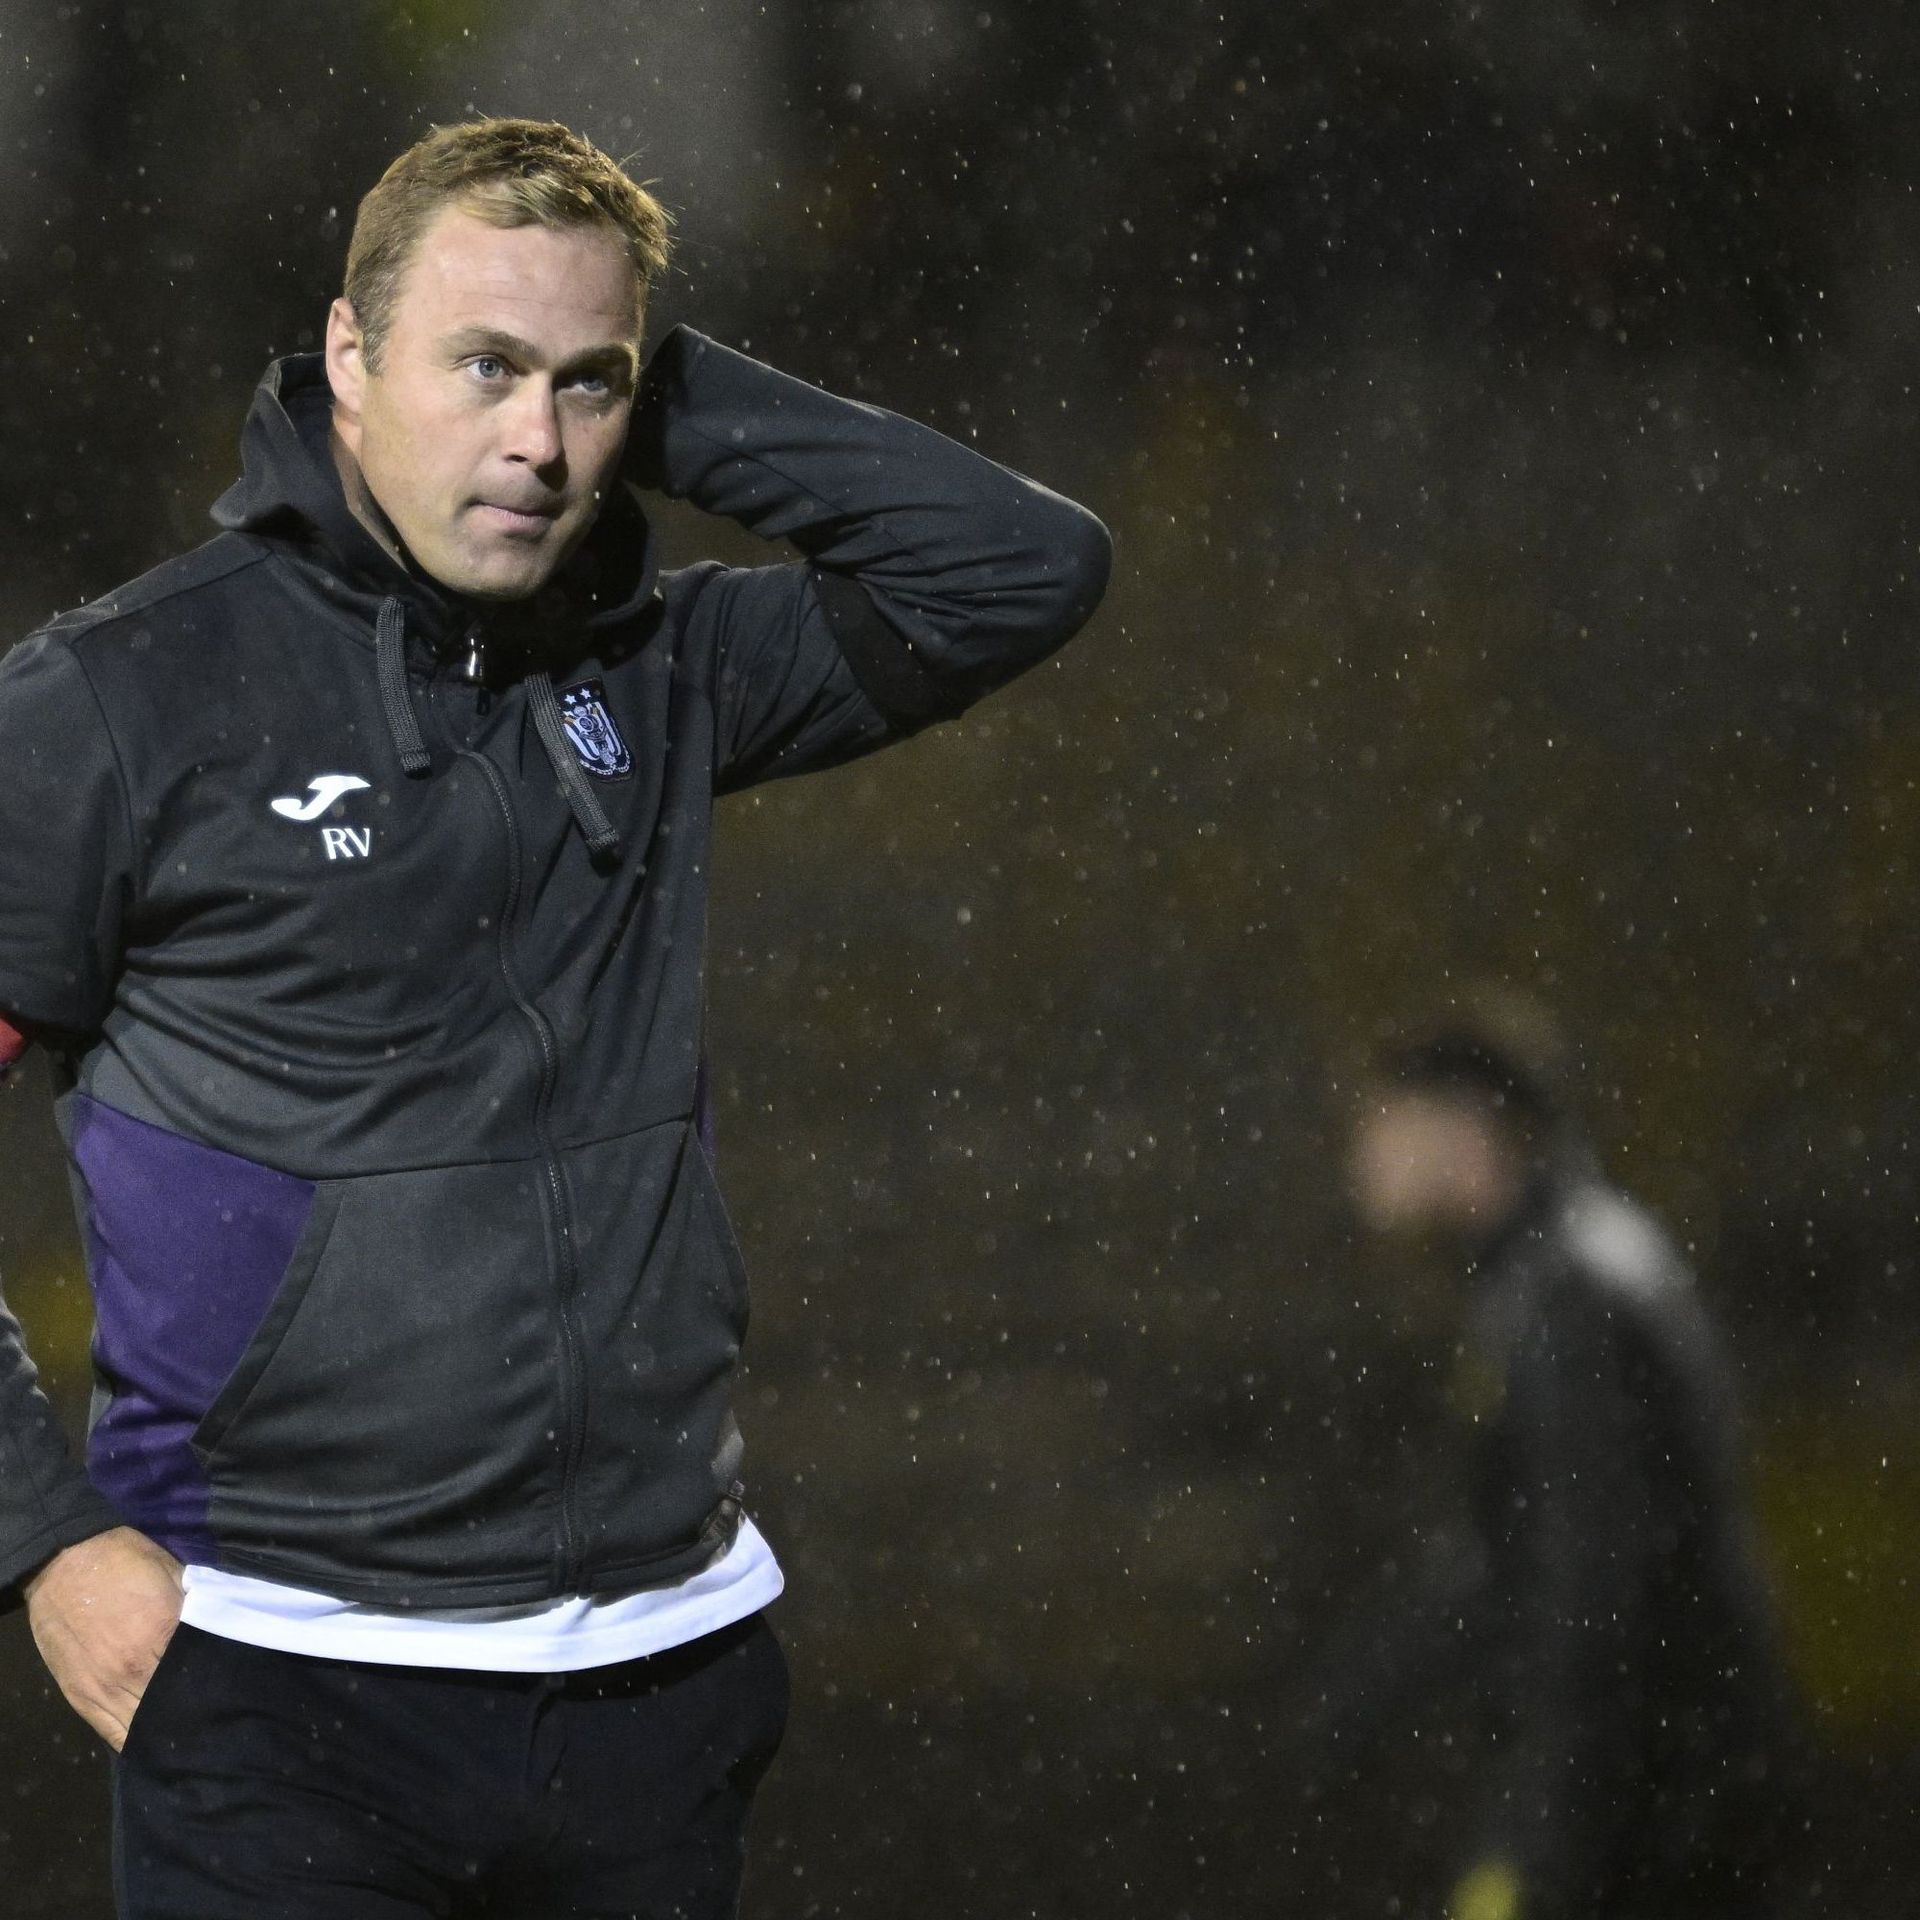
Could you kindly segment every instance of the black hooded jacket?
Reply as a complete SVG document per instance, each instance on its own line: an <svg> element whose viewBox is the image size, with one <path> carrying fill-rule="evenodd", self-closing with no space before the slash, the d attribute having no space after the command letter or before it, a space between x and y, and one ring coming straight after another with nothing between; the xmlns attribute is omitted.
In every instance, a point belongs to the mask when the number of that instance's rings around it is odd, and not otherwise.
<svg viewBox="0 0 1920 1920"><path fill-rule="evenodd" d="M316 356L273 366L246 425L243 477L217 506L218 538L25 641L0 666L0 1016L52 1045L95 1306L95 1403L85 1471L65 1451L14 1324L0 1314L0 1592L61 1547L124 1520L194 1561L388 1606L501 1604L670 1581L722 1551L739 1523L740 1447L728 1400L747 1315L745 1279L699 1130L707 870L715 794L844 761L960 710L1070 637L1104 590L1109 542L1086 511L922 426L818 390L680 328L655 353L633 413L631 478L800 549L803 562L660 572L637 496L621 487L561 579L535 602L486 615L398 565L348 513L326 444L331 400Z"/></svg>

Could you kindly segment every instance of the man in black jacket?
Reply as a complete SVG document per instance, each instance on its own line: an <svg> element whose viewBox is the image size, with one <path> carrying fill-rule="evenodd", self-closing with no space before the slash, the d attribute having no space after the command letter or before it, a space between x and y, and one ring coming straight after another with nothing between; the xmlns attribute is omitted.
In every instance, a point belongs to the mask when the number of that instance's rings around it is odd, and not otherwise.
<svg viewBox="0 0 1920 1920"><path fill-rule="evenodd" d="M278 362L261 384L215 539L29 639L0 666L0 1054L37 1040L52 1050L96 1305L96 1398L85 1469L67 1456L12 1321L0 1321L0 1592L24 1593L38 1644L68 1699L116 1750L116 1896L140 1920L441 1913L730 1913L747 1807L784 1720L784 1667L758 1612L781 1579L745 1510L728 1388L746 1326L745 1280L703 1142L702 972L714 795L847 760L961 710L1065 641L1098 603L1109 559L1105 531L1085 511L921 426L819 391L679 328L641 365L645 297L669 244L659 203L563 127L488 120L438 131L401 156L363 203L323 354ZM800 549L799 563L659 573L635 488L653 488Z"/></svg>
<svg viewBox="0 0 1920 1920"><path fill-rule="evenodd" d="M1726 1359L1682 1257L1649 1215L1603 1181L1559 1091L1558 1043L1539 1011L1502 995L1440 1021L1387 1052L1357 1121L1352 1160L1357 1203L1372 1227L1419 1235L1450 1249L1468 1283L1455 1398L1469 1421L1472 1551L1403 1616L1359 1623L1324 1667L1322 1712L1352 1758L1354 1735L1384 1728L1399 1701L1445 1699L1451 1675L1470 1677L1481 1724L1455 1730L1471 1756L1450 1913L1456 1920L1589 1920L1659 1914L1754 1916L1766 1910L1770 1862L1779 1856L1784 1707L1766 1596L1742 1493L1736 1410Z"/></svg>

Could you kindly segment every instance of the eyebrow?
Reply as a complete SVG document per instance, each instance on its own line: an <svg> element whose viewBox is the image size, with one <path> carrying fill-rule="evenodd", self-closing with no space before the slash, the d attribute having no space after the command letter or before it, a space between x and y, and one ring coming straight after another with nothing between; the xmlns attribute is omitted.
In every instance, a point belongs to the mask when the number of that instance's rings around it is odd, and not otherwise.
<svg viewBox="0 0 1920 1920"><path fill-rule="evenodd" d="M526 364L539 364L544 356L533 343L502 329L471 325L446 337L444 349L455 357L478 352L493 352ZM630 379L638 373L638 353L630 343L609 343L572 354L555 370L562 373L591 368L616 368Z"/></svg>

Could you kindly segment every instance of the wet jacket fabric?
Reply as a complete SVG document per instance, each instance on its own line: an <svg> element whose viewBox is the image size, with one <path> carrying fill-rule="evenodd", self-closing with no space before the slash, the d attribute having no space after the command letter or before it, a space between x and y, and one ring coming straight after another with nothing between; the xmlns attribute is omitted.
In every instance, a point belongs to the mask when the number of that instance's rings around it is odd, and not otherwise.
<svg viewBox="0 0 1920 1920"><path fill-rule="evenodd" d="M124 1520L182 1557L381 1605L493 1605L673 1580L725 1549L741 1512L740 1445L727 1399L747 1320L746 1280L699 1127L707 876L715 795L847 760L963 709L1061 644L1098 603L1109 563L1106 533L1085 510L920 425L811 387L680 328L654 354L633 413L629 477L801 551L796 563L660 571L636 490L621 486L562 578L536 601L488 613L401 567L348 513L327 447L330 396L316 355L270 368L245 428L243 476L216 507L217 538L25 641L0 666L0 1016L51 1046L96 1316L94 1407L84 1468L64 1449L14 1322L0 1317L0 1593L59 1548Z"/></svg>

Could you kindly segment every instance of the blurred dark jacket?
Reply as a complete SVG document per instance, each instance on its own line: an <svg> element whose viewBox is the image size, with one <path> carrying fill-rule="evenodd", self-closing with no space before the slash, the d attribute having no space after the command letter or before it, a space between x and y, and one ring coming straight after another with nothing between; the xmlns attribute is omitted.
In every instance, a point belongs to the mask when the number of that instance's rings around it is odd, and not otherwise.
<svg viewBox="0 0 1920 1920"><path fill-rule="evenodd" d="M1769 1911L1766 1885L1782 1851L1792 1724L1742 1486L1737 1409L1726 1356L1679 1251L1646 1213L1581 1165L1543 1176L1517 1214L1478 1256L1462 1355L1460 1410L1468 1418L1472 1543L1462 1562L1398 1618L1357 1623L1323 1670L1314 1717L1352 1761L1413 1702L1470 1700L1466 1769L1455 1862L1454 1920L1610 1920L1651 1914L1752 1916Z"/></svg>
<svg viewBox="0 0 1920 1920"><path fill-rule="evenodd" d="M1466 1351L1485 1391L1473 1449L1473 1510L1485 1566L1471 1598L1470 1636L1489 1749L1479 1769L1474 1860L1510 1863L1526 1915L1750 1912L1768 1836L1754 1822L1774 1806L1785 1719L1767 1595L1744 1503L1736 1402L1726 1357L1680 1253L1642 1209L1587 1174L1549 1178L1482 1259Z"/></svg>

